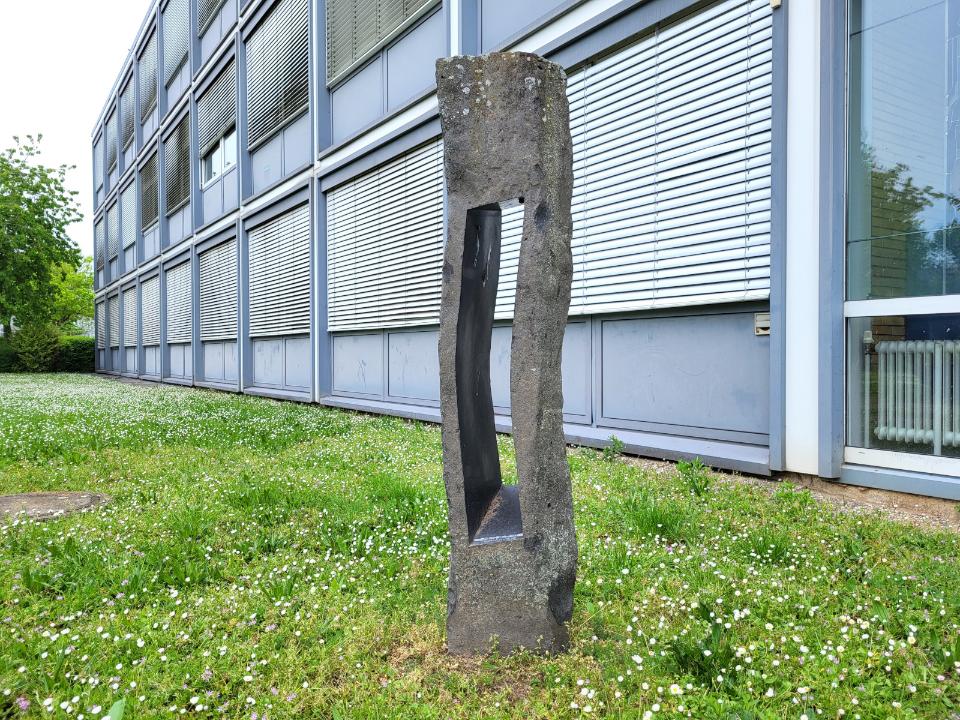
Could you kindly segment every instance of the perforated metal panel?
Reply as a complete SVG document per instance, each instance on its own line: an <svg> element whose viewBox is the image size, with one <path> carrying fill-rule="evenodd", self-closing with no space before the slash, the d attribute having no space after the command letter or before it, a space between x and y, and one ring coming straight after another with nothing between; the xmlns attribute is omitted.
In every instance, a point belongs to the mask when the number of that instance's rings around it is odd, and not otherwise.
<svg viewBox="0 0 960 720"><path fill-rule="evenodd" d="M442 144L437 139L329 193L327 199L328 223L328 313L330 330L409 326L436 322L439 315L443 246L443 167Z"/></svg>
<svg viewBox="0 0 960 720"><path fill-rule="evenodd" d="M165 177L165 209L168 214L178 209L190 199L190 155L189 122L189 113L183 117L163 144Z"/></svg>
<svg viewBox="0 0 960 720"><path fill-rule="evenodd" d="M281 0L271 11L247 42L247 79L248 144L252 147L272 134L283 125L307 108L309 96L309 40L307 0Z"/></svg>
<svg viewBox="0 0 960 720"><path fill-rule="evenodd" d="M437 4L437 0L326 0L327 82L332 83L351 69L354 64L379 45L407 21L426 7Z"/></svg>
<svg viewBox="0 0 960 720"><path fill-rule="evenodd" d="M157 36L155 31L150 37L138 61L138 74L140 109L140 118L142 123L146 120L156 105L158 94L158 77Z"/></svg>
<svg viewBox="0 0 960 720"><path fill-rule="evenodd" d="M120 200L121 226L121 241L124 249L125 249L136 243L137 235L136 200L136 183L132 183L121 193Z"/></svg>
<svg viewBox="0 0 960 720"><path fill-rule="evenodd" d="M310 329L310 215L308 206L303 205L249 231L249 332L251 337L259 337L307 333Z"/></svg>
<svg viewBox="0 0 960 720"><path fill-rule="evenodd" d="M187 58L189 45L189 0L170 0L163 12L164 83L168 85L178 72Z"/></svg>
<svg viewBox="0 0 960 720"><path fill-rule="evenodd" d="M119 208L116 202L106 210L106 223L107 249L108 257L112 259L119 254L120 225Z"/></svg>
<svg viewBox="0 0 960 720"><path fill-rule="evenodd" d="M197 114L199 145L202 157L236 124L237 88L235 62L230 62L202 96L197 100Z"/></svg>
<svg viewBox="0 0 960 720"><path fill-rule="evenodd" d="M141 322L142 342L144 346L160 345L160 292L159 277L155 276L141 283Z"/></svg>
<svg viewBox="0 0 960 720"><path fill-rule="evenodd" d="M157 153L154 153L141 169L140 174L140 201L141 229L145 231L151 228L157 221L159 217L159 199Z"/></svg>
<svg viewBox="0 0 960 720"><path fill-rule="evenodd" d="M135 287L123 292L123 333L124 337L123 341L125 347L135 347L137 344L137 291Z"/></svg>
<svg viewBox="0 0 960 720"><path fill-rule="evenodd" d="M104 303L102 301L95 304L96 343L97 349L104 349L106 346L106 323Z"/></svg>
<svg viewBox="0 0 960 720"><path fill-rule="evenodd" d="M237 339L238 292L237 241L233 238L199 255L200 285L200 328L202 341L225 340Z"/></svg>
<svg viewBox="0 0 960 720"><path fill-rule="evenodd" d="M192 342L192 316L191 267L190 262L184 262L166 272L166 343L181 343Z"/></svg>
<svg viewBox="0 0 960 720"><path fill-rule="evenodd" d="M120 113L121 144L124 150L133 142L135 135L134 85L131 79L126 84L120 96Z"/></svg>
<svg viewBox="0 0 960 720"><path fill-rule="evenodd" d="M202 36L205 32L213 19L220 9L224 4L225 0L198 0L197 11L198 9L198 21L199 35Z"/></svg>
<svg viewBox="0 0 960 720"><path fill-rule="evenodd" d="M117 296L111 296L107 302L108 307L109 323L110 347L119 347L120 341L120 337L119 300Z"/></svg>

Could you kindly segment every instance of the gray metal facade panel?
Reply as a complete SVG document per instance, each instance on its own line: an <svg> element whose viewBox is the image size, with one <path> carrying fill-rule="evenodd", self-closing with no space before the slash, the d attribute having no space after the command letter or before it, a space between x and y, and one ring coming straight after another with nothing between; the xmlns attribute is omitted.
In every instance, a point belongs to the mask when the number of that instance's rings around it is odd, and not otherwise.
<svg viewBox="0 0 960 720"><path fill-rule="evenodd" d="M311 230L309 205L302 205L254 228L248 234L249 256L249 337L261 337L310 333L310 278L311 256L310 246Z"/></svg>

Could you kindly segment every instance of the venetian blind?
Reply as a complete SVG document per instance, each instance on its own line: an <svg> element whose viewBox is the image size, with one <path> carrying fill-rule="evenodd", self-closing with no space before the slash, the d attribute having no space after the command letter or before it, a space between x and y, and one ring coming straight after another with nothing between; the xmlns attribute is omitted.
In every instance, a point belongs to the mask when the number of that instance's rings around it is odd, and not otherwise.
<svg viewBox="0 0 960 720"><path fill-rule="evenodd" d="M136 242L137 238L136 203L136 188L134 183L130 183L121 194L120 198L121 230L122 245L125 250Z"/></svg>
<svg viewBox="0 0 960 720"><path fill-rule="evenodd" d="M140 170L140 202L141 228L144 232L150 229L157 221L159 217L159 196L157 170L157 155L155 152Z"/></svg>
<svg viewBox="0 0 960 720"><path fill-rule="evenodd" d="M165 210L168 215L178 209L189 200L190 192L190 157L189 114L186 114L174 129L164 143L165 199Z"/></svg>
<svg viewBox="0 0 960 720"><path fill-rule="evenodd" d="M307 108L309 97L309 40L307 0L281 0L270 12L247 42L247 68L246 72L248 125L248 143L251 148L268 137Z"/></svg>
<svg viewBox="0 0 960 720"><path fill-rule="evenodd" d="M443 158L442 142L435 140L384 165L330 192L327 198L328 222L328 314L330 331L376 327L395 327L436 322L439 314L443 245Z"/></svg>
<svg viewBox="0 0 960 720"><path fill-rule="evenodd" d="M141 123L145 122L156 105L158 93L158 76L157 37L155 31L150 37L138 61L138 76L140 103L140 115Z"/></svg>
<svg viewBox="0 0 960 720"><path fill-rule="evenodd" d="M104 302L100 301L95 304L96 328L96 344L98 349L105 349L106 345L106 320L105 315Z"/></svg>
<svg viewBox="0 0 960 720"><path fill-rule="evenodd" d="M135 134L134 86L132 80L128 81L120 95L120 112L121 144L124 151L133 142Z"/></svg>
<svg viewBox="0 0 960 720"><path fill-rule="evenodd" d="M106 124L105 139L106 137L107 166L108 172L112 172L118 164L118 119L117 112L113 111L109 117Z"/></svg>
<svg viewBox="0 0 960 720"><path fill-rule="evenodd" d="M166 272L166 340L168 344L189 343L192 339L192 305L191 282L191 262L184 262Z"/></svg>
<svg viewBox="0 0 960 720"><path fill-rule="evenodd" d="M106 217L107 255L111 260L119 254L120 227L119 205L115 203L107 209Z"/></svg>
<svg viewBox="0 0 960 720"><path fill-rule="evenodd" d="M201 37L206 31L217 13L224 4L225 0L198 0L197 10L198 12L198 25L199 31L198 33Z"/></svg>
<svg viewBox="0 0 960 720"><path fill-rule="evenodd" d="M330 85L352 68L360 60L380 45L407 21L428 6L436 4L436 0L326 0L327 80Z"/></svg>
<svg viewBox="0 0 960 720"><path fill-rule="evenodd" d="M234 238L199 255L200 283L200 321L202 341L233 340L237 339L238 289L237 242Z"/></svg>
<svg viewBox="0 0 960 720"><path fill-rule="evenodd" d="M94 245L95 265L98 270L103 268L105 260L105 228L103 218L95 224L95 240Z"/></svg>
<svg viewBox="0 0 960 720"><path fill-rule="evenodd" d="M153 276L141 284L141 322L142 342L143 346L154 346L160 344L160 293L159 276Z"/></svg>
<svg viewBox="0 0 960 720"><path fill-rule="evenodd" d="M124 347L135 347L137 344L137 289L134 287L123 292L123 337Z"/></svg>
<svg viewBox="0 0 960 720"><path fill-rule="evenodd" d="M118 296L109 297L107 302L108 306L109 324L109 341L110 347L119 347L120 340L119 300Z"/></svg>
<svg viewBox="0 0 960 720"><path fill-rule="evenodd" d="M249 332L251 337L286 335L308 333L310 329L310 219L309 206L303 205L249 231Z"/></svg>
<svg viewBox="0 0 960 720"><path fill-rule="evenodd" d="M170 0L163 11L164 82L167 86L178 72L187 58L189 46L189 0Z"/></svg>
<svg viewBox="0 0 960 720"><path fill-rule="evenodd" d="M223 70L197 102L197 118L200 153L203 157L210 151L236 122L237 91L235 62L231 61Z"/></svg>

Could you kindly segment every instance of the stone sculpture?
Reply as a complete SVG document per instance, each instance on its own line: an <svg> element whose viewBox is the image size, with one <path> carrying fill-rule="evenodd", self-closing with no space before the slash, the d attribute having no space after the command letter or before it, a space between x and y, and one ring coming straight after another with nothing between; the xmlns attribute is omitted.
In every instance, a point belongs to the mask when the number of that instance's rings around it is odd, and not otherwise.
<svg viewBox="0 0 960 720"><path fill-rule="evenodd" d="M571 617L577 557L571 489L562 424L561 353L569 306L572 273L571 240L572 155L565 73L561 67L529 53L496 53L478 57L456 57L438 60L436 76L444 144L448 226L444 263L439 345L444 468L452 549L448 594L447 645L451 653L508 652L521 648L550 653L561 651L569 644L565 623ZM524 203L523 232L516 289L511 358L511 403L518 486L502 486L490 382L490 345L499 274L501 207L510 201Z"/></svg>

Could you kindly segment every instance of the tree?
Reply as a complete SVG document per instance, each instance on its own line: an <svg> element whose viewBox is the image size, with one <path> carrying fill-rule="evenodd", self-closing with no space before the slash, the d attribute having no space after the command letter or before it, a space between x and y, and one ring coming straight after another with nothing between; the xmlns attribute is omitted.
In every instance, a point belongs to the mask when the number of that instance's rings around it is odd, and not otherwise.
<svg viewBox="0 0 960 720"><path fill-rule="evenodd" d="M70 168L64 164L57 168L47 167L38 162L40 135L22 141L15 136L15 146L0 153L0 321L8 332L11 316L16 316L20 324L49 322L54 311L54 269L65 264L75 269L80 263L80 251L67 235L67 226L83 220L76 200L77 192L66 189L66 173Z"/></svg>
<svg viewBox="0 0 960 720"><path fill-rule="evenodd" d="M77 321L94 318L93 263L92 258L84 257L78 269L66 262L55 266L51 277L55 292L50 320L57 326L67 332L75 332Z"/></svg>

